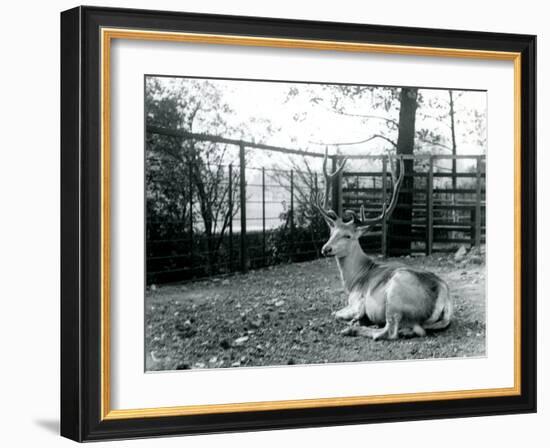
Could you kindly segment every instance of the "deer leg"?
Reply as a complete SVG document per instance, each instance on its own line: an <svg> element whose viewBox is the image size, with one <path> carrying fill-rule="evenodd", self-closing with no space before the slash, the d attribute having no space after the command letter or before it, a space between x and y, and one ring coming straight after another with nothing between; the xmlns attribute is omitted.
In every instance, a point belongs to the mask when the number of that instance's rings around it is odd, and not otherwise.
<svg viewBox="0 0 550 448"><path fill-rule="evenodd" d="M380 330L378 330L373 328L361 326L350 326L341 331L341 334L345 336L359 336L368 337L372 338L374 336L375 332Z"/></svg>
<svg viewBox="0 0 550 448"><path fill-rule="evenodd" d="M401 320L400 314L394 313L387 313L385 326L381 329L375 331L372 337L374 341L375 340L386 338L390 340L397 339L398 335L399 328L399 324Z"/></svg>
<svg viewBox="0 0 550 448"><path fill-rule="evenodd" d="M336 318L341 320L352 321L352 323L355 323L361 319L365 313L364 308L364 304L362 300L360 295L355 294L351 294L349 298L349 304L344 308L340 310L333 313Z"/></svg>
<svg viewBox="0 0 550 448"><path fill-rule="evenodd" d="M399 329L399 335L400 335L407 338L411 338L415 336L420 337L424 337L426 334L426 332L422 326L418 324L415 324L411 327L403 327Z"/></svg>
<svg viewBox="0 0 550 448"><path fill-rule="evenodd" d="M356 311L353 306L349 305L345 307L333 313L333 314L337 319L342 320L348 321L353 319L356 315Z"/></svg>
<svg viewBox="0 0 550 448"><path fill-rule="evenodd" d="M394 340L398 338L399 326L401 319L401 315L394 315L390 321L390 329L388 335L388 339Z"/></svg>
<svg viewBox="0 0 550 448"><path fill-rule="evenodd" d="M360 317L355 317L349 322L349 326L339 333L345 336L358 336L373 337L374 333L378 328L374 328L362 325L360 323L364 316L358 316Z"/></svg>
<svg viewBox="0 0 550 448"><path fill-rule="evenodd" d="M407 338L411 338L416 335L416 334L413 329L413 328L408 327L400 328L399 333L402 336Z"/></svg>

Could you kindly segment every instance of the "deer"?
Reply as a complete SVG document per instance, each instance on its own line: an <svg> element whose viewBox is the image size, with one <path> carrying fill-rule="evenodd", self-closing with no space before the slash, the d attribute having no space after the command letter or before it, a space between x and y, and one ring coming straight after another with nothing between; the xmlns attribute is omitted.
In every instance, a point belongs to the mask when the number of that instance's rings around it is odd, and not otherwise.
<svg viewBox="0 0 550 448"><path fill-rule="evenodd" d="M322 256L333 257L336 261L343 287L348 296L348 302L345 307L333 313L336 319L349 322L349 326L340 333L347 336L366 336L374 340L385 339L392 340L402 336L426 337L426 330L443 330L449 326L453 312L453 305L447 283L434 273L403 264L379 262L366 254L361 247L359 240L373 226L384 221L391 215L395 208L405 173L403 157L399 157L399 170L397 175L393 158L390 156L390 165L392 185L389 203L383 202L381 213L374 217L367 217L364 204L360 205L359 214L352 210L345 210L340 216L328 206L331 181L343 171L347 158L343 159L332 173L327 172L328 147L326 148L323 164L325 187L324 194L316 189L313 193L311 199L313 207L322 215L330 230L329 240L321 248ZM375 326L358 325L365 321Z"/></svg>

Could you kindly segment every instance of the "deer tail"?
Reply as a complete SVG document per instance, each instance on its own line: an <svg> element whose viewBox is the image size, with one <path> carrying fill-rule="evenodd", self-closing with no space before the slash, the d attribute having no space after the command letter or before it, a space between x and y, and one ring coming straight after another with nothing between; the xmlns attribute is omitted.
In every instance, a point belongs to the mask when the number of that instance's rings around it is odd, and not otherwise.
<svg viewBox="0 0 550 448"><path fill-rule="evenodd" d="M436 300L435 306L432 314L428 320L422 324L422 327L427 330L437 330L444 329L449 326L453 313L453 304L450 296L449 289L446 283L442 282L440 285L438 296Z"/></svg>

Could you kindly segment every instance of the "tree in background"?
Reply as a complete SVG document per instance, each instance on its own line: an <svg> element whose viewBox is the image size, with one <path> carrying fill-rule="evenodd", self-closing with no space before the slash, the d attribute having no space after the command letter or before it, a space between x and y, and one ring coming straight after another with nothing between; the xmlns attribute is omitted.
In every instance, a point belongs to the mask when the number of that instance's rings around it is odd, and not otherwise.
<svg viewBox="0 0 550 448"><path fill-rule="evenodd" d="M288 101L300 97L307 97L313 106L328 109L339 116L355 120L359 129L364 128L363 137L330 142L322 141L312 142L320 145L331 144L338 148L361 149L364 154L379 154L383 153L408 155L425 153L434 154L439 153L457 155L459 151L459 141L470 141L473 146L479 147L482 152L485 148L485 120L483 113L474 108L468 108L467 103L461 104L462 91L421 89L409 87L360 86L354 85L297 85L289 88ZM389 233L398 237L389 240L389 251L394 254L409 251L412 232L411 222L413 210L413 197L414 179L412 175L416 170L427 170L427 160L405 161L406 176L393 219L400 222L393 225ZM442 162L435 168L452 172L451 181L453 190L457 188L457 159L452 159L448 168ZM296 114L296 120L304 121L308 119L307 113Z"/></svg>
<svg viewBox="0 0 550 448"><path fill-rule="evenodd" d="M366 126L372 120L383 123L376 131L370 131L362 140L341 142L330 142L330 144L339 146L364 144L376 140L384 141L390 152L400 155L413 155L415 139L415 125L416 111L418 107L419 95L417 88L405 88L347 85L323 85L313 89L309 88L292 87L289 92L289 98L297 96L304 90L309 94L313 103L318 104L328 104L333 111L340 115L360 120ZM393 218L402 222L394 225L392 234L399 237L390 240L389 249L390 254L410 250L412 231L411 225L413 198L412 189L414 165L412 160L406 160L404 164L405 170L405 175L403 187L404 192L400 194L397 206Z"/></svg>
<svg viewBox="0 0 550 448"><path fill-rule="evenodd" d="M211 272L217 261L230 220L239 213L238 188L229 189L228 154L228 145L182 138L169 133L164 134L147 132L147 212L149 221L157 221L167 229L174 229L168 223L176 221L181 231L191 238L191 226L193 221L193 231L204 233L208 268ZM207 130L209 134L226 135L235 132L225 120L234 111L223 101L221 93L214 84L204 80L182 79L163 80L151 77L146 80L146 125L171 131L200 132ZM238 185L238 170L234 171L231 181Z"/></svg>
<svg viewBox="0 0 550 448"><path fill-rule="evenodd" d="M459 91L448 90L446 93L446 99L441 96L429 98L418 112L421 118L434 121L442 125L437 128L442 130L437 131L432 127L425 127L417 132L418 147L418 151L430 149L432 153L439 150L454 156L458 155L457 136L457 126L459 123L458 114L460 113L457 109L456 102L459 100L463 93ZM457 159L451 159L451 184L453 189L457 189ZM466 111L462 111L461 115L465 115Z"/></svg>
<svg viewBox="0 0 550 448"><path fill-rule="evenodd" d="M307 250L311 250L311 246L320 256L320 249L326 240L327 232L326 224L311 201L312 193L323 187L322 180L318 178L318 174L306 156L299 161L290 157L285 168L277 165L275 169L270 171L269 178L284 189L289 194L293 193L293 211L286 205L281 216L283 222L280 240L288 239L290 226L295 226L294 232L299 234L294 238L298 240L302 239L301 244ZM310 244L304 244L307 240Z"/></svg>
<svg viewBox="0 0 550 448"><path fill-rule="evenodd" d="M409 252L411 247L412 233L413 202L414 196L413 192L414 184L414 161L411 159L405 159L404 163L405 175L396 207L391 218L397 222L391 225L390 235L396 236L389 241L389 254L399 254L403 252ZM416 113L418 106L418 88L401 88L399 95L399 120L396 150L396 155L413 155L415 136Z"/></svg>

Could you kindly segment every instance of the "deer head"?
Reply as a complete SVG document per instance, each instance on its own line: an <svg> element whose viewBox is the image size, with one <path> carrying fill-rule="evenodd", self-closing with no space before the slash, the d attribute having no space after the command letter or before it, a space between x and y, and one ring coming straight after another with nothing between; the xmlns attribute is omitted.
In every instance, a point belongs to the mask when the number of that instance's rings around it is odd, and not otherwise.
<svg viewBox="0 0 550 448"><path fill-rule="evenodd" d="M371 226L380 222L387 216L390 216L396 206L398 194L404 177L404 167L403 158L399 158L400 164L399 173L397 177L394 167L393 159L390 156L390 161L392 181L392 192L390 202L383 204L381 213L377 216L370 218L365 217L365 208L362 204L358 215L352 210L345 210L342 216L351 217L346 221L333 210L328 207L328 199L330 191L330 185L333 178L341 173L348 159L344 159L337 167L333 173L328 173L327 169L328 147L325 151L325 157L323 163L323 172L325 180L325 189L324 194L317 192L313 194L312 201L314 206L323 217L330 229L330 235L329 239L322 248L323 255L328 256L335 256L339 258L343 258L352 253L354 249L360 249L359 242L359 238L367 232Z"/></svg>

